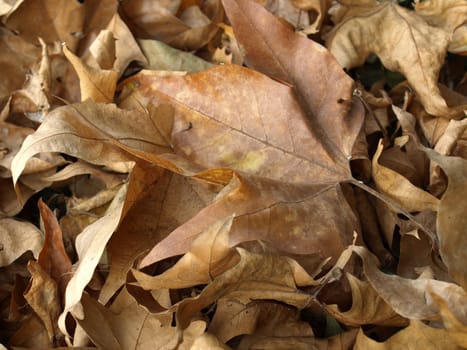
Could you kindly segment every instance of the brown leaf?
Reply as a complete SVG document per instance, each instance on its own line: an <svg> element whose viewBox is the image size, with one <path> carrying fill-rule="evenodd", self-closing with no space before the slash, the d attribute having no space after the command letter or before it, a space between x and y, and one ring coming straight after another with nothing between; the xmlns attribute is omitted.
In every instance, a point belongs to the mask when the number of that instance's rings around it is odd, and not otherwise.
<svg viewBox="0 0 467 350"><path fill-rule="evenodd" d="M248 65L268 75L292 85L310 123L310 133L320 144L324 157L333 159L337 168L347 169L353 146L361 128L364 116L361 104L357 101L352 102L353 81L346 75L333 56L322 46L292 31L283 25L280 21L254 1L248 0L235 1L231 0L223 0L224 7L233 27L237 40L245 52L245 60ZM311 148L316 151L316 145Z"/></svg>
<svg viewBox="0 0 467 350"><path fill-rule="evenodd" d="M294 306L300 310L311 302L311 296L297 289L297 280L306 274L303 270L297 271L298 264L291 258L266 254L255 254L240 248L236 248L241 257L239 263L214 279L211 283L206 286L198 296L191 298L186 298L176 305L177 309L177 324L184 330L197 312L215 302L222 297L233 298L244 304L254 300L272 299ZM308 276L309 281L313 282L312 278Z"/></svg>
<svg viewBox="0 0 467 350"><path fill-rule="evenodd" d="M340 18L327 39L327 46L343 67L348 69L362 65L370 53L375 53L389 70L398 71L403 74L414 89L427 112L440 117L450 118L461 115L463 108L450 109L440 94L437 84L439 71L443 63L449 41L449 35L444 30L430 26L420 17L413 12L391 2L378 3L374 1L362 1L356 0L347 5L339 5ZM383 25L386 30L379 30Z"/></svg>
<svg viewBox="0 0 467 350"><path fill-rule="evenodd" d="M389 168L384 166L379 163L379 158L383 150L382 139L380 141L372 162L372 175L378 190L385 195L394 200L405 209L409 211L438 210L439 200L430 194L415 186L408 180L400 174Z"/></svg>
<svg viewBox="0 0 467 350"><path fill-rule="evenodd" d="M208 43L218 30L217 22L221 21L223 14L222 8L219 0L210 0L203 3L201 7L195 6L189 6L178 16L179 3L175 2L154 2L148 3L142 0L136 0L129 2L124 2L121 6L124 18L129 25L133 33L139 38L148 39L150 38L162 41L173 47L190 51L198 49Z"/></svg>
<svg viewBox="0 0 467 350"><path fill-rule="evenodd" d="M56 217L55 215L44 202L40 198L38 205L45 232L45 239L43 247L38 258L38 263L43 270L57 283L59 295L64 299L65 291L67 284L71 277L72 267L70 259L66 253L62 237L62 232Z"/></svg>

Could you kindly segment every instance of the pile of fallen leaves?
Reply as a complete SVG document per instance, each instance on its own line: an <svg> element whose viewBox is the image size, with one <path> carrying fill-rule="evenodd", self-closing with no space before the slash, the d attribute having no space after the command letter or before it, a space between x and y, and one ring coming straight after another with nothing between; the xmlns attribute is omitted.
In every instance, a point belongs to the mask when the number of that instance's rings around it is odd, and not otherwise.
<svg viewBox="0 0 467 350"><path fill-rule="evenodd" d="M76 348L81 349L456 349L467 346L467 130L466 106L467 2L463 0L429 0L398 4L392 1L356 0L332 2L328 0L163 0L12 0L0 2L0 109L0 349Z"/></svg>

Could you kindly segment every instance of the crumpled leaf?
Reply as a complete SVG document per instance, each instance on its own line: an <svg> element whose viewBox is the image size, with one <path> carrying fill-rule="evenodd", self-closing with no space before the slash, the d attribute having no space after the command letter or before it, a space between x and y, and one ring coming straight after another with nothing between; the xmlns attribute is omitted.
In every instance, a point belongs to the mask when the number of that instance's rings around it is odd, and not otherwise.
<svg viewBox="0 0 467 350"><path fill-rule="evenodd" d="M437 85L438 75L445 56L449 40L449 34L442 29L430 26L418 15L392 2L382 2L357 0L347 4L340 4L340 13L338 21L326 41L326 45L343 67L349 69L362 65L370 53L375 53L381 60L384 66L390 70L402 73L414 89L427 112L436 116L450 118L463 114L463 107L450 109L441 95ZM384 26L384 30L378 29Z"/></svg>
<svg viewBox="0 0 467 350"><path fill-rule="evenodd" d="M308 34L313 34L319 31L331 4L331 1L327 0L292 0L292 3L298 8L302 10L307 11L314 10L317 14L317 16L312 24L302 30L304 34L310 35Z"/></svg>
<svg viewBox="0 0 467 350"><path fill-rule="evenodd" d="M0 265L1 267L9 265L25 252L29 250L33 252L34 256L37 258L44 242L44 238L40 230L33 225L29 223L9 218L0 218Z"/></svg>
<svg viewBox="0 0 467 350"><path fill-rule="evenodd" d="M352 292L352 305L350 309L345 311L340 311L337 305L325 305L326 310L339 321L350 326L358 326L367 324L393 326L402 326L407 324L407 320L399 316L378 294L368 282L360 280L347 272L346 277L350 284Z"/></svg>
<svg viewBox="0 0 467 350"><path fill-rule="evenodd" d="M437 305L430 296L430 293L434 293L442 297L447 303L450 309L455 311L458 318L463 320L467 319L467 293L459 286L455 284L422 277L415 279L408 279L400 277L396 275L389 275L382 272L378 269L378 262L375 256L363 247L357 245L351 249L362 258L363 263L364 273L370 283L380 296L393 308L395 312L404 317L414 320L440 320L439 311Z"/></svg>
<svg viewBox="0 0 467 350"><path fill-rule="evenodd" d="M141 0L126 1L121 4L121 9L128 25L136 37L144 39L156 39L162 41L175 48L186 50L195 50L207 44L212 38L218 30L217 23L221 21L223 14L222 8L219 0L209 0L198 6L198 4L181 9L179 2L148 2ZM183 11L179 14L177 13L179 9Z"/></svg>
<svg viewBox="0 0 467 350"><path fill-rule="evenodd" d="M417 14L424 18L430 25L442 28L451 34L454 34L447 50L453 53L458 53L466 50L465 45L467 45L466 34L467 34L465 25L467 16L467 4L462 0L436 0L422 1L416 0L415 3L414 8ZM457 39L457 36L464 37L462 41ZM458 49L463 46L463 50ZM462 30L464 34L460 34Z"/></svg>
<svg viewBox="0 0 467 350"><path fill-rule="evenodd" d="M24 295L25 298L44 324L48 334L50 345L52 345L54 338L57 338L61 334L56 323L61 312L61 305L59 291L56 283L41 267L40 263L31 260L28 264L28 269L30 272L32 277L32 281L28 289Z"/></svg>
<svg viewBox="0 0 467 350"><path fill-rule="evenodd" d="M448 333L443 329L434 328L426 325L420 321L412 320L409 326L394 335L384 342L378 342L369 338L360 329L353 349L358 350L378 350L404 348L410 350L417 350L422 348L429 350L454 350L458 349L454 341L449 338Z"/></svg>
<svg viewBox="0 0 467 350"><path fill-rule="evenodd" d="M378 160L383 150L382 140L380 140L378 147L374 155L372 163L372 175L378 190L382 193L391 198L408 211L418 211L429 210L438 211L439 200L435 197L412 184L411 182L401 175L393 170L380 164Z"/></svg>
<svg viewBox="0 0 467 350"><path fill-rule="evenodd" d="M194 315L199 311L222 297L233 298L244 304L254 300L272 299L302 309L311 302L310 295L297 289L297 284L304 282L312 283L313 279L309 276L303 280L307 274L293 259L283 256L264 254L251 253L241 248L236 248L240 258L239 263L216 278L204 288L198 296L184 299L176 305L177 310L176 314L177 324L181 329L185 329Z"/></svg>
<svg viewBox="0 0 467 350"><path fill-rule="evenodd" d="M124 288L110 308L106 308L86 294L83 295L83 317L75 317L94 343L103 349L124 349L147 350L156 348L169 349L174 348L188 350L196 338L204 333L206 325L205 321L195 319L183 332L183 344L179 340L176 327L171 326L172 312L163 312L158 314L152 313L142 306L127 292Z"/></svg>
<svg viewBox="0 0 467 350"><path fill-rule="evenodd" d="M82 316L82 311L79 304L83 294L84 289L90 280L108 241L119 223L125 203L125 198L128 185L123 185L111 204L104 216L89 226L77 237L75 245L79 260L76 264L76 269L66 288L64 309L58 321L59 328L64 334L68 334L65 322L65 318L70 311L75 315Z"/></svg>

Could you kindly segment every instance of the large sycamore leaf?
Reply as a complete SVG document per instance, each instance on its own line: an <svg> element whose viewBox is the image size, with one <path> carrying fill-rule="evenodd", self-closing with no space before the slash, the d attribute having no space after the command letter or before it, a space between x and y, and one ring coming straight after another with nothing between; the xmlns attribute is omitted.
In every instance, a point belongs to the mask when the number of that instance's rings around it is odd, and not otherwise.
<svg viewBox="0 0 467 350"><path fill-rule="evenodd" d="M173 104L176 109L174 128L172 132L172 142L177 153L205 167L226 167L263 177L295 183L333 183L350 179L349 161L353 144L352 138L345 132L337 134L340 121L330 121L327 129L316 130L303 112L290 87L273 80L255 71L234 65L225 65L194 74L182 76L177 75L161 77L148 71L143 71L127 81L128 85L138 86L137 91L145 102L166 103ZM347 140L342 150L329 140Z"/></svg>
<svg viewBox="0 0 467 350"><path fill-rule="evenodd" d="M247 65L261 72L292 85L300 103L309 120L311 127L311 133L319 140L324 151L342 167L347 167L348 160L351 159L353 146L362 124L364 114L358 101L353 112L349 114L349 110L352 105L353 80L346 75L333 56L322 46L292 31L256 2L249 0L222 0L239 44L245 53L245 61Z"/></svg>
<svg viewBox="0 0 467 350"><path fill-rule="evenodd" d="M430 26L420 17L414 13L390 1L382 2L356 0L342 6L336 11L339 15L338 22L327 39L327 46L343 67L348 69L362 65L371 52L378 55L385 67L403 74L414 89L427 112L433 115L448 118L456 116L463 111L455 109L449 109L445 101L441 96L437 83L439 71L443 63L449 41L449 34L442 29Z"/></svg>

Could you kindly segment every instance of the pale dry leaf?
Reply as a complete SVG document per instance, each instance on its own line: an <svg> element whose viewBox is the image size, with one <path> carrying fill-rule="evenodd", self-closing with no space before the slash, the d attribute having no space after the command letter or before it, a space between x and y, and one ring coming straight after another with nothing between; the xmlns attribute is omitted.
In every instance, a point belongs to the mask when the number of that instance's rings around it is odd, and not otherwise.
<svg viewBox="0 0 467 350"><path fill-rule="evenodd" d="M84 63L80 58L75 55L65 46L63 46L63 52L72 65L78 75L79 79L81 96L81 101L84 101L88 99L98 103L107 103L112 102L116 88L117 81L119 76L119 72L115 70L109 70L94 68Z"/></svg>
<svg viewBox="0 0 467 350"><path fill-rule="evenodd" d="M44 242L44 237L41 231L35 226L27 222L20 221L10 218L0 218L0 265L1 267L9 265L15 261L20 256L27 251L32 251L35 257L37 258Z"/></svg>
<svg viewBox="0 0 467 350"><path fill-rule="evenodd" d="M115 51L116 59L113 65L113 68L118 71L121 76L130 63L134 61L144 64L146 64L147 60L129 29L125 23L118 14L115 14L106 28L111 31L116 40L115 45Z"/></svg>
<svg viewBox="0 0 467 350"><path fill-rule="evenodd" d="M378 269L378 262L375 256L370 253L366 248L359 246L355 246L352 250L362 258L365 275L370 283L377 292L394 310L398 314L406 318L414 320L440 320L440 315L437 305L429 295L429 291L436 293L444 298L452 310L456 310L460 319L466 319L467 315L467 294L464 289L454 283L450 283L427 278L409 279L393 275L386 274Z"/></svg>
<svg viewBox="0 0 467 350"><path fill-rule="evenodd" d="M378 342L366 336L360 328L353 350L381 350L398 349L417 350L421 349L432 350L457 350L458 348L454 341L449 336L445 329L434 328L426 325L420 321L412 320L408 327L400 331L385 341L383 342Z"/></svg>
<svg viewBox="0 0 467 350"><path fill-rule="evenodd" d="M43 270L38 262L30 261L28 264L28 269L32 277L32 281L24 296L28 303L40 318L46 327L50 343L51 345L54 339L60 335L60 331L58 330L57 321L62 309L57 285L53 279Z"/></svg>
<svg viewBox="0 0 467 350"><path fill-rule="evenodd" d="M453 35L449 44L448 51L457 54L464 54L467 50L467 3L462 0L436 0L422 1L416 0L414 8L416 13L422 17L431 25L437 27L442 28Z"/></svg>
<svg viewBox="0 0 467 350"><path fill-rule="evenodd" d="M59 319L59 325L60 329L64 334L68 334L65 322L66 317L69 312L73 312L74 315L81 313L79 305L84 289L91 279L98 263L111 236L115 230L120 220L125 202L126 193L128 185L124 185L115 197L104 216L89 226L77 237L75 245L78 256L78 260L75 271L66 288L65 303L64 309Z"/></svg>
<svg viewBox="0 0 467 350"><path fill-rule="evenodd" d="M393 170L380 164L379 160L384 148L381 139L372 161L372 175L376 185L376 188L382 193L395 201L407 211L418 211L429 210L436 211L438 210L439 200L435 197L412 184L409 180Z"/></svg>
<svg viewBox="0 0 467 350"><path fill-rule="evenodd" d="M116 39L113 34L110 30L102 30L94 41L91 45L89 49L91 54L97 63L97 65L92 66L95 68L100 68L106 70L110 70L114 67L114 63L116 58L116 42L115 44Z"/></svg>
<svg viewBox="0 0 467 350"><path fill-rule="evenodd" d="M392 2L379 3L375 1L355 1L347 5L341 4L343 15L330 34L326 41L326 45L344 68L349 69L360 66L371 53L375 53L381 60L384 66L390 70L402 73L414 89L427 112L436 116L448 118L460 116L463 108L449 108L441 96L437 84L439 72L445 57L450 35L443 30L429 25L418 15ZM381 26L385 29L380 30Z"/></svg>

